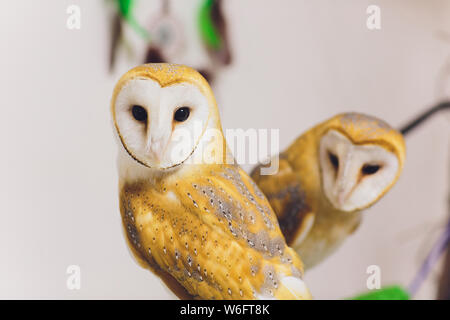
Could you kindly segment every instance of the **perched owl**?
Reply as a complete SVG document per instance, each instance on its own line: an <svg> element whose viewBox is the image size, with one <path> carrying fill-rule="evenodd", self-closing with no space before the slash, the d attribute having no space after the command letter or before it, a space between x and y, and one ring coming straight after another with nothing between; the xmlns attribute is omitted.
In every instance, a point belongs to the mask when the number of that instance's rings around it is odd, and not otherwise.
<svg viewBox="0 0 450 320"><path fill-rule="evenodd" d="M212 92L207 82L197 71L184 66L169 64L149 64L134 68L121 77L114 90L111 108L114 125L120 146L118 159L119 175L120 210L129 247L142 266L149 268L162 278L179 297L207 299L309 299L310 294L302 279L302 263L295 252L287 246L278 224L277 219L267 200L247 174L232 161L222 131L217 106Z"/></svg>
<svg viewBox="0 0 450 320"><path fill-rule="evenodd" d="M356 230L361 220L361 210L369 207L382 197L396 182L402 170L405 157L405 145L402 135L384 122L373 117L355 113L346 113L334 117L316 126L302 135L284 152L279 155L279 171L273 175L261 175L262 164L254 169L251 176L268 199L278 218L280 226L288 244L299 254L307 269L317 264L338 248L346 237Z"/></svg>

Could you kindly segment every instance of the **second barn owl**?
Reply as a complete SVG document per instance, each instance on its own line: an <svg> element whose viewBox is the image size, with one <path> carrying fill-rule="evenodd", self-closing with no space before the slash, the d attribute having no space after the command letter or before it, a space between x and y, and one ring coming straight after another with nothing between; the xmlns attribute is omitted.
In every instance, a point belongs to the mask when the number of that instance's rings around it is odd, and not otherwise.
<svg viewBox="0 0 450 320"><path fill-rule="evenodd" d="M361 219L361 211L378 201L396 182L402 170L405 157L405 147L403 136L383 121L370 116L354 113L344 113L336 116L314 127L296 139L288 149L279 155L279 171L273 175L260 175L261 165L254 169L251 175L271 204L279 219L280 226L288 244L297 251L305 265L305 269L312 267L320 262L337 249L347 237L359 226Z"/></svg>

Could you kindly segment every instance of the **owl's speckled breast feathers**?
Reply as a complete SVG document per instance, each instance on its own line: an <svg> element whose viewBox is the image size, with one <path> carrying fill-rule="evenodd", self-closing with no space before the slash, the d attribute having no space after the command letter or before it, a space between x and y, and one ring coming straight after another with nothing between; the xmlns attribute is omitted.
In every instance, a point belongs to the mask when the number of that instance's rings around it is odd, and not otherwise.
<svg viewBox="0 0 450 320"><path fill-rule="evenodd" d="M175 174L153 183L142 181L124 185L121 191L120 199L122 216L129 242L143 259L156 269L161 268L170 274L194 296L209 299L252 299L259 295L270 297L282 298L290 295L280 285L280 278L286 276L301 277L302 264L294 252L285 243L274 214L265 198L253 182L241 169L233 165L210 165L201 167L193 166L185 168L181 178Z"/></svg>

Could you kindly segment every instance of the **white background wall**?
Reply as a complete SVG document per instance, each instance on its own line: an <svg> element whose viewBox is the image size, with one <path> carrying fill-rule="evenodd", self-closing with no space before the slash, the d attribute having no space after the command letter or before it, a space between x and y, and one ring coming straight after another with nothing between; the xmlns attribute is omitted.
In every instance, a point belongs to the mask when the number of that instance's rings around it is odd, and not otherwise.
<svg viewBox="0 0 450 320"><path fill-rule="evenodd" d="M72 0L50 1L15 0L4 5L0 13L1 58L0 63L1 113L0 120L0 298L173 298L156 277L136 265L128 253L122 234L117 198L116 149L110 124L109 101L112 89L120 74L139 62L123 59L113 74L108 73L109 35L108 15L103 1ZM307 128L339 112L352 111L370 113L398 126L444 95L437 80L450 56L450 2L445 0L301 1L228 0L225 5L235 62L218 77L215 88L225 128L280 128L282 148ZM381 267L383 284L408 284L445 223L449 154L449 117L438 116L407 139L408 156L403 176L395 188L378 204L366 212L363 224L335 255L306 275L306 280L315 298L342 298L366 291L366 267L374 263ZM193 39L186 51L185 63L195 65L205 57L198 45L193 17L199 1L173 0L174 13L186 24L186 34ZM366 8L370 3L381 6L382 30L370 32L366 27ZM82 15L82 30L71 31L66 28L66 7L71 4L80 5ZM72 264L80 265L82 274L81 291L69 291L66 287L66 267ZM417 295L418 299L434 299L439 270L435 269ZM450 89L450 75L447 79L447 93Z"/></svg>

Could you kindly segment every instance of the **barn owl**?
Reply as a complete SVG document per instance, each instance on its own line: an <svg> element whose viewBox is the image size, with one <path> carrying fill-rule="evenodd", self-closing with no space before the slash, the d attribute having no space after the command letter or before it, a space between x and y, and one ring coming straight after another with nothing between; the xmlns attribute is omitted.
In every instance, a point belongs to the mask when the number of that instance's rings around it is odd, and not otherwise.
<svg viewBox="0 0 450 320"><path fill-rule="evenodd" d="M121 216L127 240L132 253L141 265L153 271L181 298L222 299L310 299L310 293L302 279L303 265L295 251L288 247L280 230L276 217L267 200L247 174L233 162L226 145L214 96L207 82L197 71L185 66L169 64L148 64L131 69L118 81L112 96L111 109L115 131L119 144L119 197Z"/></svg>
<svg viewBox="0 0 450 320"><path fill-rule="evenodd" d="M338 248L346 237L356 230L361 220L361 211L378 201L396 182L402 170L405 157L405 145L402 135L383 121L370 116L354 113L345 113L334 117L314 127L299 137L283 152L276 158L280 167L275 175L261 175L262 164L254 169L251 176L268 199L279 220L279 224L288 244L299 254L307 269L319 263Z"/></svg>

